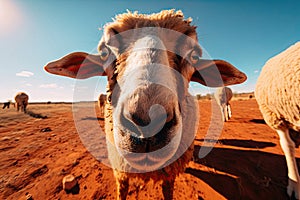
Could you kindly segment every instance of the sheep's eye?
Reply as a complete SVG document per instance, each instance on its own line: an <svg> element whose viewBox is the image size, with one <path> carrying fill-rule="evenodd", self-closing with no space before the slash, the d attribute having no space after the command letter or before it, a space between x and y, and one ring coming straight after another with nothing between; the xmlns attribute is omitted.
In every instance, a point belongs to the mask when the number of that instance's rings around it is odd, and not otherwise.
<svg viewBox="0 0 300 200"><path fill-rule="evenodd" d="M107 61L110 52L108 48L104 46L99 52L100 56L101 59L105 61L106 59Z"/></svg>
<svg viewBox="0 0 300 200"><path fill-rule="evenodd" d="M193 50L190 55L190 60L192 64L196 64L200 59L200 55L197 51Z"/></svg>

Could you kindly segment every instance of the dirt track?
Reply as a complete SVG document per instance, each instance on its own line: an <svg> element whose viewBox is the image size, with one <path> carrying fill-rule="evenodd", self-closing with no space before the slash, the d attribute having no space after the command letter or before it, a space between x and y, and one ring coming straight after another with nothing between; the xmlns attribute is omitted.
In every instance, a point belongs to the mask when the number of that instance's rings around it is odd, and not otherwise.
<svg viewBox="0 0 300 200"><path fill-rule="evenodd" d="M74 124L71 104L32 104L28 106L31 116L18 113L12 108L7 110L0 110L0 199L26 199L26 194L30 193L35 199L115 199L115 183L111 168L97 161L82 144ZM179 200L208 199L288 199L285 191L287 183L287 170L284 157L276 133L265 124L259 111L255 99L250 100L232 101L232 108L233 116L231 120L225 123L222 133L213 149L206 157L199 159L198 153L203 144L210 120L210 114L211 110L210 101L200 101L200 125L198 133L195 139L195 148L194 159L184 174L178 177L175 184L175 199ZM145 186L135 182L131 182L128 199L161 199L161 193L159 185L155 185L151 182ZM74 194L67 194L62 188L61 180L67 174L73 174L79 181L79 190ZM98 119L86 115L86 121ZM100 125L103 126L103 121L99 120ZM300 155L297 150L296 156Z"/></svg>

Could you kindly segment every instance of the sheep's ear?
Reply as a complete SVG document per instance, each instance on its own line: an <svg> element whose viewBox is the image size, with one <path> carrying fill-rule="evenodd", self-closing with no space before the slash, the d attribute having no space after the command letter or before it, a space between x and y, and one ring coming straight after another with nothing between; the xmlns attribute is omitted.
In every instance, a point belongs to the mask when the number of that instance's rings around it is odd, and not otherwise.
<svg viewBox="0 0 300 200"><path fill-rule="evenodd" d="M48 63L44 68L47 72L58 75L65 76L78 79L83 79L95 76L105 76L106 74L103 66L105 62L99 58L101 57L97 55L88 54L83 52L75 52L65 56L58 60Z"/></svg>
<svg viewBox="0 0 300 200"><path fill-rule="evenodd" d="M210 60L200 59L197 63L193 65L195 69L195 71L192 76L191 81L194 81L210 87L218 87L236 84L243 83L247 78L247 76L242 72L229 63L223 60Z"/></svg>

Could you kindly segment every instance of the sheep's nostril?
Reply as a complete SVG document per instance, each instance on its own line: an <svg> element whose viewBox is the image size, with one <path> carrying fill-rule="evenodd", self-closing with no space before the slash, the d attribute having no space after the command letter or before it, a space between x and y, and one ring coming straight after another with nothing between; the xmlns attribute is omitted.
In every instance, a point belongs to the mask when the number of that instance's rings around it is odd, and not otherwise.
<svg viewBox="0 0 300 200"><path fill-rule="evenodd" d="M135 125L143 127L149 125L151 120L150 118L146 116L144 117L142 117L136 113L132 114L131 115L131 119Z"/></svg>

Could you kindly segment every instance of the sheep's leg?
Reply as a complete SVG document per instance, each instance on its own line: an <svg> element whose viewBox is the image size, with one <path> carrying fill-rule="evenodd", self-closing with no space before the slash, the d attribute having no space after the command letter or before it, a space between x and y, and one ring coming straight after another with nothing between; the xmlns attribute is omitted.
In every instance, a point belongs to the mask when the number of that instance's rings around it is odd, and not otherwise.
<svg viewBox="0 0 300 200"><path fill-rule="evenodd" d="M129 180L127 179L121 179L117 180L117 199L120 200L126 200L127 194L128 194L129 184Z"/></svg>
<svg viewBox="0 0 300 200"><path fill-rule="evenodd" d="M175 180L174 179L172 180L167 180L163 181L162 185L162 189L164 198L164 200L172 200L173 198L174 184Z"/></svg>
<svg viewBox="0 0 300 200"><path fill-rule="evenodd" d="M101 106L101 117L104 118L104 108L105 107Z"/></svg>
<svg viewBox="0 0 300 200"><path fill-rule="evenodd" d="M229 103L228 102L227 109L228 114L228 118L229 120L232 116L231 107Z"/></svg>
<svg viewBox="0 0 300 200"><path fill-rule="evenodd" d="M295 145L293 141L291 140L288 129L284 129L286 130L277 130L277 132L280 138L280 141L281 147L285 155L287 164L288 172L288 178L289 176L287 191L288 195L291 197L294 191L294 193L296 198L300 200L300 190L299 175L296 161L295 156Z"/></svg>
<svg viewBox="0 0 300 200"><path fill-rule="evenodd" d="M225 122L229 120L228 108L227 105L224 105L224 112L225 118Z"/></svg>
<svg viewBox="0 0 300 200"><path fill-rule="evenodd" d="M222 108L223 120L224 122L228 121L228 117L227 106L226 104L222 104Z"/></svg>
<svg viewBox="0 0 300 200"><path fill-rule="evenodd" d="M225 118L224 109L222 105L218 105L220 109L220 113L218 114L220 114L222 118L222 122L223 121L227 120Z"/></svg>
<svg viewBox="0 0 300 200"><path fill-rule="evenodd" d="M20 108L20 104L18 103L17 103L17 110L18 112Z"/></svg>

